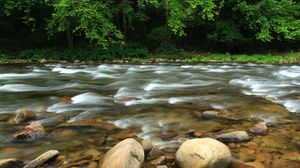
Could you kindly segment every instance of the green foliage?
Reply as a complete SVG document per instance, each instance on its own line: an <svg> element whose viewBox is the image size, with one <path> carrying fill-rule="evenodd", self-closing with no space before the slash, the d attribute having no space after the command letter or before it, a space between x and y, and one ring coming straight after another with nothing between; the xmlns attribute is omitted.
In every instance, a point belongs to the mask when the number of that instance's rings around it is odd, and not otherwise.
<svg viewBox="0 0 300 168"><path fill-rule="evenodd" d="M122 35L120 31L116 27L112 21L112 13L108 3L102 3L101 1L91 0L81 0L77 1L71 0L58 0L53 3L54 12L50 21L49 19L48 29L51 34L57 31L58 32L71 31L79 35L84 35L88 39L95 42L100 45L106 47L110 43L119 42L120 39L122 39Z"/></svg>
<svg viewBox="0 0 300 168"><path fill-rule="evenodd" d="M62 59L88 59L109 59L131 57L138 58L145 57L150 52L157 54L176 55L183 53L183 49L199 51L232 51L239 52L247 50L251 52L256 51L268 52L278 48L286 51L299 50L300 38L300 3L295 0L261 0L257 1L247 0L138 0L121 0L115 1L101 0L10 0L0 1L0 52L13 53L18 53L22 50L27 50L20 54L22 58L30 58L30 54L36 59L45 57L49 58ZM74 51L65 51L66 43L71 48L75 47ZM59 53L53 52L52 48L59 48ZM39 50L39 48L49 48L49 50ZM192 58L196 61L200 58Z"/></svg>
<svg viewBox="0 0 300 168"><path fill-rule="evenodd" d="M216 5L213 0L165 0L161 1L155 0L138 0L138 3L140 7L144 7L148 5L155 5L153 6L163 8L166 12L167 24L170 28L172 32L173 32L177 35L182 36L186 34L184 30L187 27L186 22L190 22L196 19L195 18L194 14L195 15L204 19L211 20L212 20L215 14Z"/></svg>
<svg viewBox="0 0 300 168"><path fill-rule="evenodd" d="M292 40L299 39L300 37L300 3L297 3L292 0L263 0L255 2L250 2L242 0L238 5L237 10L241 11L245 18L248 23L248 25L251 29L255 31L256 37L259 41L269 42L274 39L281 40L285 39Z"/></svg>
<svg viewBox="0 0 300 168"><path fill-rule="evenodd" d="M208 38L213 40L213 41L222 43L233 44L239 42L245 42L246 40L246 38L241 34L240 29L234 22L225 20L222 20L216 23L216 27L214 32L210 34L208 34Z"/></svg>

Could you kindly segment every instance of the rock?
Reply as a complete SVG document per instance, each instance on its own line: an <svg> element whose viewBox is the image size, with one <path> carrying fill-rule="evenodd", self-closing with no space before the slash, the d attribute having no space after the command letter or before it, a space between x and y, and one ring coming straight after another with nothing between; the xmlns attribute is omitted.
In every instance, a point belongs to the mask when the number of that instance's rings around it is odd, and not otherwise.
<svg viewBox="0 0 300 168"><path fill-rule="evenodd" d="M120 142L107 152L104 157L103 160L101 168L141 168L144 160L144 151L140 143L139 143L135 140L131 138L130 138Z"/></svg>
<svg viewBox="0 0 300 168"><path fill-rule="evenodd" d="M232 159L230 151L228 147L222 143L218 141L211 138L201 138L197 139L194 139L186 141L182 144L176 153L176 162L180 168L191 168L193 167L198 168L224 168L228 166Z"/></svg>
<svg viewBox="0 0 300 168"><path fill-rule="evenodd" d="M147 158L149 160L151 160L159 157L163 155L165 154L159 149L159 148L154 146L150 152L148 153Z"/></svg>
<svg viewBox="0 0 300 168"><path fill-rule="evenodd" d="M272 168L299 168L300 166L300 162L298 161L293 161L280 159L278 160L274 160L272 163Z"/></svg>
<svg viewBox="0 0 300 168"><path fill-rule="evenodd" d="M0 160L0 168L23 168L23 162L19 160L15 159L2 159L4 160Z"/></svg>
<svg viewBox="0 0 300 168"><path fill-rule="evenodd" d="M13 122L17 124L28 121L36 119L37 117L36 113L27 109L22 109L18 110L16 115L14 119L13 118Z"/></svg>
<svg viewBox="0 0 300 168"><path fill-rule="evenodd" d="M211 119L217 118L224 119L232 119L228 117L225 112L221 111L204 111L202 114L203 119L204 118Z"/></svg>
<svg viewBox="0 0 300 168"><path fill-rule="evenodd" d="M59 127L93 127L102 126L103 122L100 118L99 120L96 119L84 119L82 120L81 120L70 122L60 124Z"/></svg>
<svg viewBox="0 0 300 168"><path fill-rule="evenodd" d="M250 128L249 131L254 134L265 134L267 131L267 122L263 121L265 122L260 122L257 124L253 126L255 127Z"/></svg>
<svg viewBox="0 0 300 168"><path fill-rule="evenodd" d="M256 168L254 167L249 165L243 164L245 163L236 162L232 162L230 168Z"/></svg>
<svg viewBox="0 0 300 168"><path fill-rule="evenodd" d="M169 168L165 165L160 165L155 168Z"/></svg>
<svg viewBox="0 0 300 168"><path fill-rule="evenodd" d="M255 150L253 149L245 148L241 148L239 153L238 155L241 160L245 162L252 161L254 161L256 159L255 154Z"/></svg>
<svg viewBox="0 0 300 168"><path fill-rule="evenodd" d="M71 104L72 102L72 101L71 97L65 96L63 96L59 98L60 100L60 102L67 104Z"/></svg>
<svg viewBox="0 0 300 168"><path fill-rule="evenodd" d="M5 122L11 118L11 115L9 114L0 114L0 122Z"/></svg>
<svg viewBox="0 0 300 168"><path fill-rule="evenodd" d="M162 139L163 140L169 140L177 136L178 134L174 132L168 132L164 133L160 133L156 135L158 137Z"/></svg>
<svg viewBox="0 0 300 168"><path fill-rule="evenodd" d="M27 126L23 129L14 134L14 138L18 140L33 141L34 141L45 136L45 134L46 134L43 126L38 122L34 122Z"/></svg>
<svg viewBox="0 0 300 168"><path fill-rule="evenodd" d="M281 159L292 160L293 160L297 161L300 156L300 153L298 152L291 152L287 153L284 153L281 157Z"/></svg>
<svg viewBox="0 0 300 168"><path fill-rule="evenodd" d="M154 165L160 165L165 164L166 160L166 156L161 156L156 159L149 162L151 163L149 164Z"/></svg>
<svg viewBox="0 0 300 168"><path fill-rule="evenodd" d="M142 148L143 146L144 151L146 154L150 152L152 150L153 146L152 141L150 140L144 140L141 142Z"/></svg>
<svg viewBox="0 0 300 168"><path fill-rule="evenodd" d="M268 152L264 152L266 153L259 153L255 154L256 159L255 162L257 162L261 163L266 167L272 167L270 166L272 161L273 161L272 158L271 154Z"/></svg>
<svg viewBox="0 0 300 168"><path fill-rule="evenodd" d="M42 59L38 61L40 62L39 63L43 64L47 63L47 60L46 59Z"/></svg>
<svg viewBox="0 0 300 168"><path fill-rule="evenodd" d="M200 130L194 131L196 130L190 129L192 130L189 130L186 132L185 133L186 136L195 137L199 138L200 137L204 134L204 132Z"/></svg>
<svg viewBox="0 0 300 168"><path fill-rule="evenodd" d="M229 142L236 143L249 141L250 139L249 134L248 136L247 132L243 131L236 131L234 132L221 134L219 135L215 135L216 139L217 139L223 142Z"/></svg>
<svg viewBox="0 0 300 168"><path fill-rule="evenodd" d="M220 113L216 111L205 111L202 113L202 117L207 118L215 118L220 116Z"/></svg>
<svg viewBox="0 0 300 168"><path fill-rule="evenodd" d="M130 138L134 138L137 137L136 134L130 133L121 133L119 134L113 134L108 136L111 138L117 140L122 140Z"/></svg>
<svg viewBox="0 0 300 168"><path fill-rule="evenodd" d="M251 166L255 168L265 168L265 167L262 163L256 162L248 162L244 164Z"/></svg>
<svg viewBox="0 0 300 168"><path fill-rule="evenodd" d="M60 154L59 153L57 150L52 150L48 151L41 155L24 166L24 168L35 168L40 167L47 162L53 159L58 158L56 157Z"/></svg>

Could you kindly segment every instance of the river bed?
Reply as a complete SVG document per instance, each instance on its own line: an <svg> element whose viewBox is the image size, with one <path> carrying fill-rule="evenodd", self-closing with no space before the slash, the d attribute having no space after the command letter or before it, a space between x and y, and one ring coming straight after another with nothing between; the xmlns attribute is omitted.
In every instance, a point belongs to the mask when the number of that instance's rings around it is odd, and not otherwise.
<svg viewBox="0 0 300 168"><path fill-rule="evenodd" d="M257 160L256 156L268 154L268 161L262 161L265 166L271 166L271 160L280 158L286 154L299 151L300 139L300 66L296 65L233 64L167 64L145 65L120 65L116 64L96 65L70 65L50 64L46 65L0 66L0 159L13 158L28 160L32 159L44 151L55 148L67 157L81 152L95 149L101 151L105 151L107 146L115 144L109 134L124 133L136 134L138 138L151 140L158 148L167 153L175 153L177 148L185 139L184 135L186 131L193 129L209 134L247 130L259 121L267 121L269 128L267 135L251 135L251 142L239 144L228 144L235 159L245 162ZM36 112L38 116L37 121L43 124L47 132L47 136L42 140L32 143L14 141L11 136L25 124L11 124L8 119L20 109L26 109ZM114 125L121 129L114 131L95 127L81 128L72 128L58 127L59 125L85 119L98 119ZM197 113L207 110L219 111L226 114L230 119L215 118L205 119L197 117Z"/></svg>

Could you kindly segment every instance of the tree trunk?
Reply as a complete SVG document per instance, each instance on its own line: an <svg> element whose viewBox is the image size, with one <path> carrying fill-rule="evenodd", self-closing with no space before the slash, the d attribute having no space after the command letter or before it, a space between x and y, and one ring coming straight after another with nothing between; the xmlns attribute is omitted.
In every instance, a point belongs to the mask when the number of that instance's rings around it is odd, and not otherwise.
<svg viewBox="0 0 300 168"><path fill-rule="evenodd" d="M72 32L69 30L67 32L67 39L68 49L74 49L74 41Z"/></svg>
<svg viewBox="0 0 300 168"><path fill-rule="evenodd" d="M123 27L124 41L128 40L127 39L127 24L126 15L123 9L122 14L122 25Z"/></svg>

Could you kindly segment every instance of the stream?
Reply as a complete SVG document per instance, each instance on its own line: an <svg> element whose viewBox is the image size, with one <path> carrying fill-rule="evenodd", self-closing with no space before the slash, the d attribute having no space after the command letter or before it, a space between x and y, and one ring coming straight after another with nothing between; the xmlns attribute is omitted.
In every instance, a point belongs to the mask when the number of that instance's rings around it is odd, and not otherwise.
<svg viewBox="0 0 300 168"><path fill-rule="evenodd" d="M157 147L168 153L175 153L180 144L185 140L184 133L190 129L199 130L205 133L223 133L235 131L247 130L260 121L267 121L269 127L267 135L251 135L253 146L250 142L239 145L235 144L228 144L235 159L244 161L251 161L256 160L254 153L270 153L269 163L285 154L300 151L300 65L242 64L230 64L175 64L131 65L108 64L100 65L65 65L57 64L35 65L4 65L0 67L0 159L11 158L17 158L27 160L33 159L39 154L51 149L57 149L66 157L73 157L74 153L92 149L105 150L105 146L115 144L108 135L120 133L135 133L138 138L151 140ZM27 124L9 124L9 120L19 109L26 109L36 112L38 117L36 121L40 122L45 128L47 132L47 136L39 141L31 143L14 141L12 135ZM85 119L100 119L121 129L114 132L96 127L80 128L72 128L56 127L61 124L77 121ZM205 119L197 117L197 112L202 112L208 110L220 111L226 114L231 120L219 118Z"/></svg>

